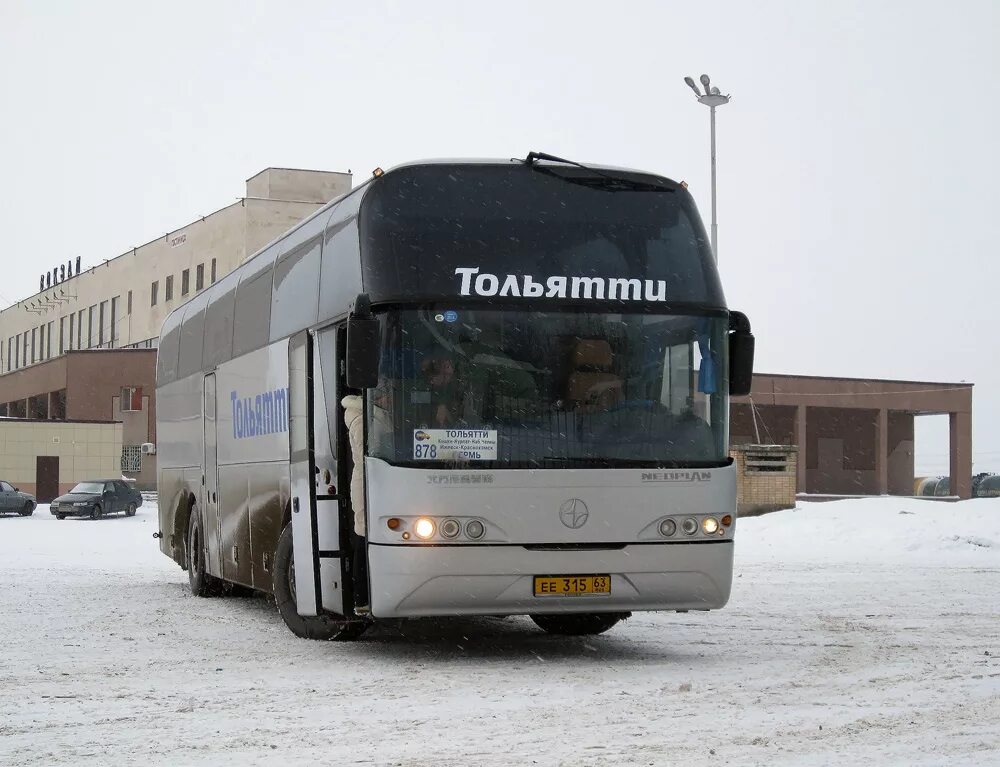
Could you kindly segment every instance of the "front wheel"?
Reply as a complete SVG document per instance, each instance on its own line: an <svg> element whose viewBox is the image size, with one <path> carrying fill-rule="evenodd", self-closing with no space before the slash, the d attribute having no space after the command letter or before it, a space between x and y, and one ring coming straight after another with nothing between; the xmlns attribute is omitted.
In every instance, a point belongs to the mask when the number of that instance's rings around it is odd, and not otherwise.
<svg viewBox="0 0 1000 767"><path fill-rule="evenodd" d="M66 515L61 513L55 515L57 520L64 520L66 517Z"/></svg>
<svg viewBox="0 0 1000 767"><path fill-rule="evenodd" d="M134 516L136 513L136 508L135 504L130 503L126 509L125 516L130 517Z"/></svg>
<svg viewBox="0 0 1000 767"><path fill-rule="evenodd" d="M302 616L297 613L292 535L292 529L289 523L282 531L276 547L274 561L273 590L278 610L287 627L298 637L319 640L351 641L360 637L368 627L368 622L360 620L352 620L326 613L315 616Z"/></svg>
<svg viewBox="0 0 1000 767"><path fill-rule="evenodd" d="M630 613L607 613L577 614L567 613L565 614L545 614L531 615L532 620L543 630L553 634L577 636L602 634L630 615Z"/></svg>
<svg viewBox="0 0 1000 767"><path fill-rule="evenodd" d="M20 516L26 517L32 515L34 510L34 506L31 502L26 502L22 510L19 512Z"/></svg>
<svg viewBox="0 0 1000 767"><path fill-rule="evenodd" d="M92 520L97 520L103 516L103 510L100 504L95 504L92 508L90 512L90 516Z"/></svg>

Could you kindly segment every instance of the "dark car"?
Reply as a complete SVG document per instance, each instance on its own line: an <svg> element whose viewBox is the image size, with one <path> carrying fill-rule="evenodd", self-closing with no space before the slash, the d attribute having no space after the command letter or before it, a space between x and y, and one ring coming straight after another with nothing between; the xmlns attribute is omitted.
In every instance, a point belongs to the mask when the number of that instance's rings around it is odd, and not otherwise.
<svg viewBox="0 0 1000 767"><path fill-rule="evenodd" d="M109 514L122 513L126 516L134 516L138 507L143 503L141 493L122 480L93 480L79 483L66 494L54 499L50 505L50 511L56 518L61 520L68 516L85 516L96 519Z"/></svg>
<svg viewBox="0 0 1000 767"><path fill-rule="evenodd" d="M16 487L5 481L0 481L0 514L12 513L16 513L22 516L30 516L33 512L37 505L36 498L29 494L19 491Z"/></svg>

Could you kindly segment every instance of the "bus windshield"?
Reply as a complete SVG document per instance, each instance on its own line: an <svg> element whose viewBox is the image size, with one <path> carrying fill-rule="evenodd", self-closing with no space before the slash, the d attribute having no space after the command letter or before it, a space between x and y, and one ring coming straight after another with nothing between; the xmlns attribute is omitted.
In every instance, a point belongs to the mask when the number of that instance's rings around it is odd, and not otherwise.
<svg viewBox="0 0 1000 767"><path fill-rule="evenodd" d="M383 341L379 383L368 398L369 454L397 465L465 465L478 468L521 468L583 466L716 466L726 462L728 391L725 347L728 319L722 316L584 313L437 308L395 311L381 316Z"/></svg>

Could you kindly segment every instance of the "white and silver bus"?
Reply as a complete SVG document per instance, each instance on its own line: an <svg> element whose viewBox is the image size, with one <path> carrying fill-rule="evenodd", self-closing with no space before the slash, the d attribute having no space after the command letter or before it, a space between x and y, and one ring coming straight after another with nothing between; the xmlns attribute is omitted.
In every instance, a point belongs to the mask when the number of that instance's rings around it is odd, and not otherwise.
<svg viewBox="0 0 1000 767"><path fill-rule="evenodd" d="M685 186L650 173L580 165L533 153L526 160L418 162L381 173L302 222L165 319L156 369L161 550L186 569L195 595L218 595L241 587L274 594L282 617L297 636L352 639L377 619L421 616L528 615L546 631L568 634L600 633L636 610L708 610L725 606L731 591L737 480L728 452L729 394L749 391L754 343L746 317L727 308L704 228Z"/></svg>

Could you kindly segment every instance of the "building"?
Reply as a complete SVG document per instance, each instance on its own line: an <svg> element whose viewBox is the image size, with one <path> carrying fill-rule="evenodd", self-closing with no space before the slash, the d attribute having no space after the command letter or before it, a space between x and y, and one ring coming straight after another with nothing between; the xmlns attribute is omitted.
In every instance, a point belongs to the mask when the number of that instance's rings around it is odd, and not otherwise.
<svg viewBox="0 0 1000 767"><path fill-rule="evenodd" d="M755 375L750 396L733 398L731 410L731 444L771 444L796 446L796 488L799 493L822 495L914 495L914 417L921 415L949 414L950 424L950 486L952 494L964 499L971 496L972 470L972 384L761 374Z"/></svg>
<svg viewBox="0 0 1000 767"><path fill-rule="evenodd" d="M113 478L120 476L123 425L119 423L78 421L20 420L0 418L0 478L21 490L35 496L39 503L47 503L69 490L78 482L90 479Z"/></svg>
<svg viewBox="0 0 1000 767"><path fill-rule="evenodd" d="M224 208L96 266L81 270L79 261L60 264L40 276L40 291L0 312L0 417L55 421L122 423L120 451L121 470L147 487L155 486L155 457L141 454L140 445L155 442L155 352L162 323L167 314L206 289L272 240L334 198L351 191L351 173L269 168L246 180L246 196ZM22 477L25 488L34 484Z"/></svg>

